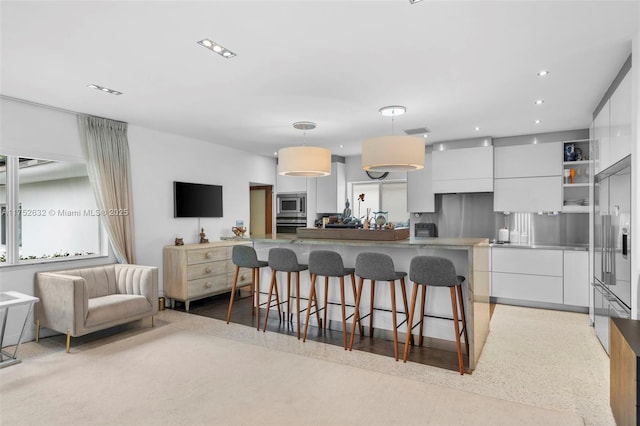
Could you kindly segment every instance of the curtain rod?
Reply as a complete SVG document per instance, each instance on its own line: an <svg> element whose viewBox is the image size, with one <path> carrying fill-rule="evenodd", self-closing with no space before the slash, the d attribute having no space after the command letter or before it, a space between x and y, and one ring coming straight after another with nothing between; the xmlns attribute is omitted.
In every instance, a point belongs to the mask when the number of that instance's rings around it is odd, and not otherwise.
<svg viewBox="0 0 640 426"><path fill-rule="evenodd" d="M128 124L128 123L120 120L110 119L112 118L103 117L91 114L83 113L66 109L59 107L49 105L14 97L4 95L0 95L0 99L5 99L23 103L39 107L50 109L56 111L67 113L75 115L81 115L92 116L102 118L121 123Z"/></svg>

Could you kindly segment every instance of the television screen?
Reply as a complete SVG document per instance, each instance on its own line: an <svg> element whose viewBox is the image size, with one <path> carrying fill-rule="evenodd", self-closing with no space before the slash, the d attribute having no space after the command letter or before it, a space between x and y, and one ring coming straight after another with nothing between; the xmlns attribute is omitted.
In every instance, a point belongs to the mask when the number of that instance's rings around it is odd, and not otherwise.
<svg viewBox="0 0 640 426"><path fill-rule="evenodd" d="M199 184L195 183L177 182L174 181L174 217L223 217L223 209L222 186L217 185Z"/></svg>

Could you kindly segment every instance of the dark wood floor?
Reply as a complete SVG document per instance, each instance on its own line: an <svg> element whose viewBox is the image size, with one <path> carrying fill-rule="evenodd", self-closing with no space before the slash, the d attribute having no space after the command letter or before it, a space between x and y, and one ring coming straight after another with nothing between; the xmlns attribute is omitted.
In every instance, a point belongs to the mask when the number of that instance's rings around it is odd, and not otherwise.
<svg viewBox="0 0 640 426"><path fill-rule="evenodd" d="M458 371L457 355L455 351L444 350L417 346L417 338L415 344L410 350L408 360L414 362L451 370ZM226 320L229 301L229 294L225 294L191 302L189 313L222 320ZM392 337L388 339L378 337L370 338L365 327L365 333L363 337L356 331L353 350L364 351L393 358L394 354ZM242 291L240 297L235 300L232 313L231 322L237 323L255 328L256 321L251 306L251 298L248 292ZM341 330L330 329L322 330L317 327L310 325L306 339L343 347L343 334ZM275 332L297 337L297 330L295 325L288 321L279 321L276 309L270 311L267 332ZM404 343L403 335L400 335L399 348L400 362L402 362ZM184 311L184 304L177 301L174 309ZM262 329L266 310L262 309L260 315ZM333 328L341 328L341 323L333 324ZM349 321L347 330L350 336L351 321ZM465 354L464 359L465 365L468 365L468 359ZM452 336L454 331L452 325Z"/></svg>

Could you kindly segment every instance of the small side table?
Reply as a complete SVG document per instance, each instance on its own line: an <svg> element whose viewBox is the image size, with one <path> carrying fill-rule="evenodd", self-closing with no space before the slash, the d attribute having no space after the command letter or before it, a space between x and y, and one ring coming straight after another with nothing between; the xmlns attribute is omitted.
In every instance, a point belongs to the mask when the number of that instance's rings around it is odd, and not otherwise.
<svg viewBox="0 0 640 426"><path fill-rule="evenodd" d="M33 305L40 300L39 298L12 291L0 292L0 315L2 315L2 326L0 332L0 369L21 362L17 357L17 353L26 328L26 325L30 316L33 311ZM28 305L28 309L18 340L12 355L4 350L4 338L7 320L9 314L9 310L14 307Z"/></svg>

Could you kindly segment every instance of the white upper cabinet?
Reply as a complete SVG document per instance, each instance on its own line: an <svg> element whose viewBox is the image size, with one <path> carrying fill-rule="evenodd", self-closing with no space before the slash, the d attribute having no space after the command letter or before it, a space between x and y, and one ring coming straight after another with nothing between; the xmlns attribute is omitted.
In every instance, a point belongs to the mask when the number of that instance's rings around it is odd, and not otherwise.
<svg viewBox="0 0 640 426"><path fill-rule="evenodd" d="M435 198L432 186L432 153L428 151L425 155L425 165L423 169L407 172L407 212L435 212Z"/></svg>
<svg viewBox="0 0 640 426"><path fill-rule="evenodd" d="M612 165L631 153L632 144L631 138L632 101L631 80L631 74L629 71L612 95L609 101L609 164Z"/></svg>
<svg viewBox="0 0 640 426"><path fill-rule="evenodd" d="M494 211L511 212L538 212L561 211L562 207L562 180L561 176L548 176L544 177L517 178L501 179L496 179L494 191Z"/></svg>
<svg viewBox="0 0 640 426"><path fill-rule="evenodd" d="M558 176L562 174L562 142L555 142L551 143L544 143L495 147L495 179L504 178L536 177L547 176Z"/></svg>
<svg viewBox="0 0 640 426"><path fill-rule="evenodd" d="M332 162L331 167L331 175L323 177L316 178L317 187L316 192L317 201L316 208L317 213L340 213L345 209L346 195L346 185L345 164L341 162Z"/></svg>
<svg viewBox="0 0 640 426"><path fill-rule="evenodd" d="M480 192L493 192L493 164L494 159L493 146L489 146L442 150L444 151L434 150L432 154L432 171L433 193Z"/></svg>
<svg viewBox="0 0 640 426"><path fill-rule="evenodd" d="M603 169L607 168L610 163L609 154L609 131L610 125L609 106L610 104L608 100L594 120L593 125L593 150L592 154L594 163L595 174L599 173Z"/></svg>

